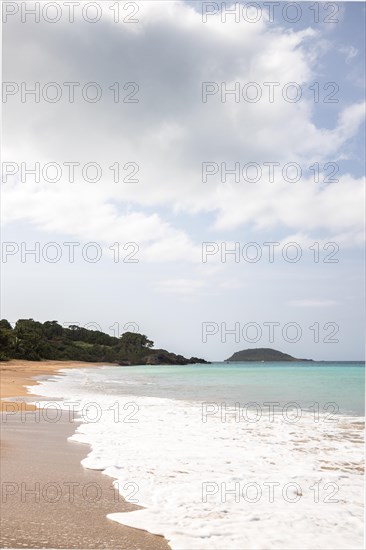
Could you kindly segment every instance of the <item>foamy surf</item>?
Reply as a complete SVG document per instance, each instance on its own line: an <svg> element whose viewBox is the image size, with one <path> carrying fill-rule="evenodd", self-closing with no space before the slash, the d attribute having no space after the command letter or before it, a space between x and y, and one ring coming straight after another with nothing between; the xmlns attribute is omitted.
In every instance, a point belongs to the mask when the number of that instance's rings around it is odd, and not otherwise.
<svg viewBox="0 0 366 550"><path fill-rule="evenodd" d="M31 388L32 392L47 397L62 398L62 406L68 410L72 401L82 420L71 440L91 444L91 451L82 462L84 467L99 470L115 479L115 483L123 497L144 508L133 512L109 514L109 518L122 524L164 536L174 550L239 549L363 549L363 474L362 418L354 416L318 417L304 411L296 423L287 421L280 415L264 415L256 422L239 419L232 408L228 407L224 423L221 415L210 415L202 422L202 404L154 397L107 395L93 390L93 375L89 370L87 381L80 371L67 371L65 375Z"/></svg>

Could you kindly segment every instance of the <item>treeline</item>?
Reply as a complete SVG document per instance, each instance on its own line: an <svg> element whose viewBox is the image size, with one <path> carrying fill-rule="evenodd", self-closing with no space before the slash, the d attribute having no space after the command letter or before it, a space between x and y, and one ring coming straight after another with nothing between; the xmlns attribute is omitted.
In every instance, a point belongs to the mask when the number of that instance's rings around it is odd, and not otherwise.
<svg viewBox="0 0 366 550"><path fill-rule="evenodd" d="M32 319L19 319L13 328L7 320L3 319L0 323L0 361L6 361L12 359L19 359L36 361L45 360L69 360L78 361L116 363L122 365L129 365L148 364L152 365L165 364L176 364L181 365L207 362L194 356L189 359L162 349L152 349L154 344L146 335L126 331L120 338L114 337L100 331L91 330L74 325L65 328L56 321L37 322Z"/></svg>
<svg viewBox="0 0 366 550"><path fill-rule="evenodd" d="M55 360L70 360L94 362L115 362L126 361L135 362L151 351L153 344L145 335L129 332L124 333L120 338L114 337L100 331L91 330L74 325L65 328L56 321L37 322L32 319L21 319L17 321L14 328L3 318L0 322L0 360L5 361L11 359L21 359L37 361L44 359Z"/></svg>

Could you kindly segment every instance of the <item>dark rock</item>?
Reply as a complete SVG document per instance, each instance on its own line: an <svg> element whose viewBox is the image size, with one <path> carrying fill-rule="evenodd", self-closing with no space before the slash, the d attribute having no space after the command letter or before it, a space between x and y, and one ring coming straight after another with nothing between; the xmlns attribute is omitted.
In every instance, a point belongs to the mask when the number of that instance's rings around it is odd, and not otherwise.
<svg viewBox="0 0 366 550"><path fill-rule="evenodd" d="M199 363L208 363L203 359L192 357L188 359L181 355L177 355L173 353L169 352L165 350L154 350L154 352L144 357L142 361L143 364L152 365L183 365Z"/></svg>

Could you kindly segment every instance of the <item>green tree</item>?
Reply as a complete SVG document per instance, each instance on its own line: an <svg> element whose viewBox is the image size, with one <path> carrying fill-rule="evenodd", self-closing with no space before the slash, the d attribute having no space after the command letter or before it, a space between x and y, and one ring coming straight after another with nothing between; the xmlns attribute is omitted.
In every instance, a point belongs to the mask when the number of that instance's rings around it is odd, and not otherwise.
<svg viewBox="0 0 366 550"><path fill-rule="evenodd" d="M154 346L154 342L148 339L146 335L144 335L137 333L127 332L121 335L121 350L127 353L137 354L146 348L150 348Z"/></svg>
<svg viewBox="0 0 366 550"><path fill-rule="evenodd" d="M3 318L0 322L0 361L9 360L13 356L14 352L14 348L15 340L12 327L8 321Z"/></svg>
<svg viewBox="0 0 366 550"><path fill-rule="evenodd" d="M31 360L40 360L44 355L42 353L46 343L43 333L43 328L42 324L31 319L21 319L17 321L14 329L15 339L15 357Z"/></svg>
<svg viewBox="0 0 366 550"><path fill-rule="evenodd" d="M62 337L64 328L56 321L54 320L52 321L46 321L43 325L43 333L47 339L60 338Z"/></svg>

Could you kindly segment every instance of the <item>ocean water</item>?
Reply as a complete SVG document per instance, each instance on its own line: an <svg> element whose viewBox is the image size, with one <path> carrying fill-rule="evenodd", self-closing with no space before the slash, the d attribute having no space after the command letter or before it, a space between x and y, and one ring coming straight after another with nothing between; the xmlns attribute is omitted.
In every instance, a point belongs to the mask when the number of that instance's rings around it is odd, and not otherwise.
<svg viewBox="0 0 366 550"><path fill-rule="evenodd" d="M109 518L121 523L165 536L174 550L204 549L363 549L363 438L364 416L364 365L360 363L251 363L217 364L213 365L133 367L108 367L66 370L59 375L40 380L39 385L29 387L29 391L48 400L41 404L45 407L54 399L65 409L77 411L74 440L91 444L90 452L82 462L84 467L99 470L115 479L115 485L125 499L144 507L134 512L109 514Z"/></svg>

